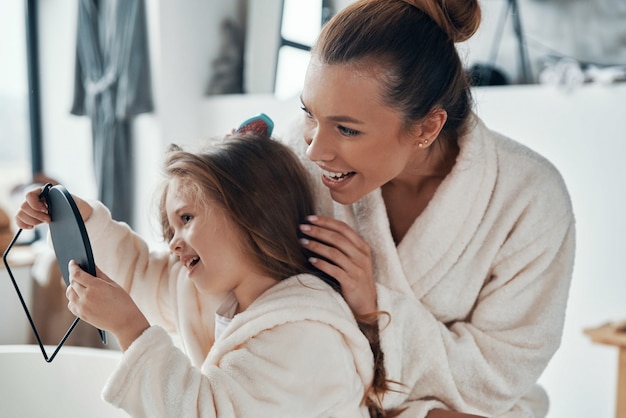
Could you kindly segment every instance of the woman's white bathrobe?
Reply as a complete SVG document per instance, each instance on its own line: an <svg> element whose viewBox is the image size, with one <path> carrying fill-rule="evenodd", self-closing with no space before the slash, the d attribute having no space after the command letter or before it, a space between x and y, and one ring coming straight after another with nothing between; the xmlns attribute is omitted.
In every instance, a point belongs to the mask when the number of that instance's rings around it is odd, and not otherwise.
<svg viewBox="0 0 626 418"><path fill-rule="evenodd" d="M97 266L127 289L153 325L129 346L120 363L105 385L103 396L105 400L128 411L134 417L358 417L369 416L363 402L364 393L373 378L373 357L368 341L359 329L349 308L341 296L318 278L310 275L298 275L282 281L265 292L243 312L236 315L213 345L215 312L223 297L208 297L198 293L177 258L165 253L150 253L145 243L124 224L113 222L107 209L97 202L90 202L95 211L86 223ZM177 343L184 351L179 350L167 331L179 337Z"/></svg>
<svg viewBox="0 0 626 418"><path fill-rule="evenodd" d="M345 206L333 202L320 180L320 170L304 156L305 145L300 133L284 139L300 156L312 175L320 212L348 222L372 247L379 308L391 314L391 323L381 332L388 377L407 385L406 394L389 393L386 405L403 404L411 408L402 416L421 418L436 405L492 417L544 417L548 406L547 395L535 383L560 344L572 272L575 247L575 223L569 195L560 174L547 160L522 145L489 130L474 115L471 132L459 140L460 152L453 170L440 185L428 206L416 220L397 247L394 242L380 189L376 190L353 205Z"/></svg>

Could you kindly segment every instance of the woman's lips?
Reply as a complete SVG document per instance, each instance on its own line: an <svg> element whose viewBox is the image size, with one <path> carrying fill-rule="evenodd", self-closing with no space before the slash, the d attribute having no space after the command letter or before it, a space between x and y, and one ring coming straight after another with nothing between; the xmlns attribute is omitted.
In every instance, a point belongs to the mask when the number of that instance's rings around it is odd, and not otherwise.
<svg viewBox="0 0 626 418"><path fill-rule="evenodd" d="M353 177L357 173L352 171L342 172L335 172L327 170L322 169L322 183L327 187L332 190L336 190L341 188L348 184Z"/></svg>
<svg viewBox="0 0 626 418"><path fill-rule="evenodd" d="M356 173L352 171L342 172L334 172L322 169L322 173L324 177L330 181L335 182L340 182L351 176L355 174Z"/></svg>

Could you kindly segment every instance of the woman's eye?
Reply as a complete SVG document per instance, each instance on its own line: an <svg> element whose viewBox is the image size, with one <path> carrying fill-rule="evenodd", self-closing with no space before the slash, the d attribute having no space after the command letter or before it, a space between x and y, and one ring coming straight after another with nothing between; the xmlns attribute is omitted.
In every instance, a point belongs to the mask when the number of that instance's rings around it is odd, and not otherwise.
<svg viewBox="0 0 626 418"><path fill-rule="evenodd" d="M359 131L354 130L340 125L339 127L338 125L338 129L342 135L347 136L355 136L359 134Z"/></svg>

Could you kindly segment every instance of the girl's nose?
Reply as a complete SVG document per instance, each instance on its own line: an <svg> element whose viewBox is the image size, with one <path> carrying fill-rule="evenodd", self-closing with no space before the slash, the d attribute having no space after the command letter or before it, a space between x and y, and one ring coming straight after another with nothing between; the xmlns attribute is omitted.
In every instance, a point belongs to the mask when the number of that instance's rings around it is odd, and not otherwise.
<svg viewBox="0 0 626 418"><path fill-rule="evenodd" d="M169 243L169 247L170 251L176 255L180 254L183 248L183 241L176 233L172 238Z"/></svg>

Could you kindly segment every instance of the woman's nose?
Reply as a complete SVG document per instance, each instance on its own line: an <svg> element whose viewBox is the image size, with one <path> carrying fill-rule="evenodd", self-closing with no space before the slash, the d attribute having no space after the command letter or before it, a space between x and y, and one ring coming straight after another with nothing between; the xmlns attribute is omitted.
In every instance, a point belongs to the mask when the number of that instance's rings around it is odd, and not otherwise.
<svg viewBox="0 0 626 418"><path fill-rule="evenodd" d="M330 161L334 159L334 153L332 149L331 144L326 138L326 137L319 127L314 128L316 129L311 129L305 132L305 141L308 145L306 152L307 157L312 161Z"/></svg>

